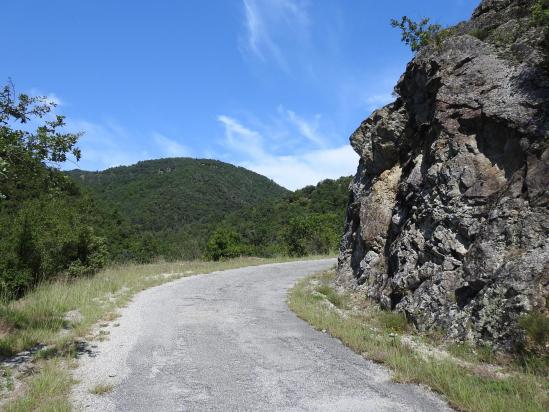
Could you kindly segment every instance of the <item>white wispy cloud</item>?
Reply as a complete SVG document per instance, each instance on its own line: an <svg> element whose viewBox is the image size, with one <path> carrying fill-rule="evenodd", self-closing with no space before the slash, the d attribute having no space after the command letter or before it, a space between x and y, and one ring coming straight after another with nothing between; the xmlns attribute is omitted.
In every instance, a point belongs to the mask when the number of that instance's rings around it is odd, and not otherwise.
<svg viewBox="0 0 549 412"><path fill-rule="evenodd" d="M285 110L282 106L278 109L284 111L288 119L292 124L296 126L300 134L311 142L322 147L325 143L324 138L320 134L318 130L319 126L319 122L321 117L319 114L316 114L313 121L308 121L302 117L298 116L295 112L290 110Z"/></svg>
<svg viewBox="0 0 549 412"><path fill-rule="evenodd" d="M153 139L159 148L162 155L168 157L177 157L188 156L190 151L183 145L178 142L174 140L169 138L162 134L157 132L153 132L152 135Z"/></svg>
<svg viewBox="0 0 549 412"><path fill-rule="evenodd" d="M341 76L336 83L337 85L334 95L338 101L338 108L343 113L351 113L360 111L364 113L365 117L375 110L382 107L396 99L392 94L393 89L400 76L399 67L389 67L384 71L378 73L367 75L359 73L347 73Z"/></svg>
<svg viewBox="0 0 549 412"><path fill-rule="evenodd" d="M355 173L358 161L358 157L348 144L342 146L329 148L319 148L315 146L291 154L283 153L273 153L269 148L271 141L270 137L248 127L233 117L222 115L217 120L223 125L225 133L223 144L227 151L226 155L235 158L240 158L235 162L239 165L269 177L283 186L293 190L310 184L314 184L326 178L336 178L343 175L350 175ZM298 124L296 124L295 133L303 135Z"/></svg>
<svg viewBox="0 0 549 412"><path fill-rule="evenodd" d="M246 35L243 41L244 45L243 49L262 61L274 60L283 70L288 71L289 67L287 56L283 53L287 42L292 42L294 46L299 43L306 43L308 39L309 16L307 12L307 2L298 0L243 0L243 6L245 21Z"/></svg>
<svg viewBox="0 0 549 412"><path fill-rule="evenodd" d="M261 158L267 156L263 146L262 136L257 132L250 129L244 126L235 119L225 115L221 115L216 119L222 123L225 129L225 143L231 148L245 155L255 158Z"/></svg>
<svg viewBox="0 0 549 412"><path fill-rule="evenodd" d="M103 170L107 168L134 164L138 161L166 157L191 156L191 150L179 142L156 131L141 133L129 130L115 121L111 120L96 122L79 119L69 119L66 130L72 132L82 132L83 134L77 143L82 153L82 159L76 164L72 159L62 166L63 169L79 168L86 170Z"/></svg>
<svg viewBox="0 0 549 412"><path fill-rule="evenodd" d="M315 150L301 154L282 156L270 156L260 159L251 159L241 163L242 166L261 174L267 176L286 188L293 190L309 185L315 184L322 180L329 178L336 178L343 176L355 174L358 163L358 157L349 145L345 145L336 148Z"/></svg>

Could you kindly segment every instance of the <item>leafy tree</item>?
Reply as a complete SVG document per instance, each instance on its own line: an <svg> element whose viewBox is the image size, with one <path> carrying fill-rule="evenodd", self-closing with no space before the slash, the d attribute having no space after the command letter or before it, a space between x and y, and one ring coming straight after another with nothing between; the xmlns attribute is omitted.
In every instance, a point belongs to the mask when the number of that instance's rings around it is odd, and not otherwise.
<svg viewBox="0 0 549 412"><path fill-rule="evenodd" d="M325 214L314 214L307 216L301 216L292 218L289 222L285 236L289 256L303 256L311 254L326 254L336 250L340 235L338 220L338 215L327 213Z"/></svg>
<svg viewBox="0 0 549 412"><path fill-rule="evenodd" d="M32 124L48 115L56 105L45 97L30 97L25 94L15 95L12 85L6 85L0 92L0 200L15 200L19 198L32 197L39 193L64 185L70 186L68 179L55 168L56 164L66 161L68 155L73 155L77 161L80 157L80 150L75 146L80 134L70 133L64 133L60 131L65 125L64 116L55 115L53 120L45 120L32 132ZM16 129L18 124L23 126Z"/></svg>
<svg viewBox="0 0 549 412"><path fill-rule="evenodd" d="M112 229L98 223L101 213L90 197L82 194L75 184L57 168L58 163L64 162L71 155L79 160L80 152L76 145L79 134L62 132L65 122L62 116L52 116L51 111L56 105L42 97L32 97L22 94L16 97L12 85L7 85L0 92L0 234L0 296L7 299L20 296L39 282L64 273L70 276L90 275L103 266L109 258L106 240L96 232L113 233Z"/></svg>
<svg viewBox="0 0 549 412"><path fill-rule="evenodd" d="M442 27L437 24L429 24L430 18L422 18L419 22L415 22L407 16L403 16L400 21L391 18L391 26L394 28L399 28L402 32L402 41L409 46L413 52L417 52L423 47L435 40L437 36L441 31Z"/></svg>
<svg viewBox="0 0 549 412"><path fill-rule="evenodd" d="M218 228L212 235L208 241L206 248L206 257L216 261L225 258L232 258L237 257L243 254L244 248L241 242L240 235L234 230L227 228Z"/></svg>

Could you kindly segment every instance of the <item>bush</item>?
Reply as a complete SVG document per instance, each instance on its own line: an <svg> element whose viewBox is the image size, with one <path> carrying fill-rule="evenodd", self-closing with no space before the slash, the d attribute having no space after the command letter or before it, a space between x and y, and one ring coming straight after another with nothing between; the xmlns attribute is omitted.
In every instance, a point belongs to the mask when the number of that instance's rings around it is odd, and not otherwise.
<svg viewBox="0 0 549 412"><path fill-rule="evenodd" d="M221 259L238 257L244 254L245 248L241 243L240 237L238 233L231 229L225 228L220 228L214 232L208 241L206 248L206 258L212 260L217 261Z"/></svg>
<svg viewBox="0 0 549 412"><path fill-rule="evenodd" d="M303 256L311 254L327 254L337 249L340 236L340 219L337 214L329 213L313 214L306 216L299 216L291 218L288 224L284 238L289 256Z"/></svg>
<svg viewBox="0 0 549 412"><path fill-rule="evenodd" d="M72 277L92 275L105 265L109 257L105 238L96 235L89 221L90 217L85 212L86 200L79 197L58 194L18 202L18 209L4 210L0 217L0 228L3 235L0 241L0 293L4 299L19 297L38 283L50 279L63 272Z"/></svg>
<svg viewBox="0 0 549 412"><path fill-rule="evenodd" d="M477 29L473 29L469 34L474 37L475 37L480 40L483 41L489 36L492 30L491 29L483 28L479 28Z"/></svg>

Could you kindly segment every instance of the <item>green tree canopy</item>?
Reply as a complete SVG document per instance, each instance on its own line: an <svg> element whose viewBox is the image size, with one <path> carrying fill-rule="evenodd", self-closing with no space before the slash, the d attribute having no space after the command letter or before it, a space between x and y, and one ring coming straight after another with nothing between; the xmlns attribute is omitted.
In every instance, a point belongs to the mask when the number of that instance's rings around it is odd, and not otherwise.
<svg viewBox="0 0 549 412"><path fill-rule="evenodd" d="M65 122L64 116L56 115L49 120L45 119L57 105L45 97L31 97L25 94L15 95L13 85L8 84L1 89L0 94L0 201L13 200L23 197L32 197L39 192L43 192L62 185L70 185L69 180L63 175L57 171L56 165L67 160L68 156L72 155L77 161L80 157L80 151L76 145L79 134L61 132ZM34 130L33 126L41 122Z"/></svg>
<svg viewBox="0 0 549 412"><path fill-rule="evenodd" d="M71 156L78 160L81 154L76 144L80 134L62 132L64 117L51 113L56 104L43 97L30 97L24 94L15 95L13 85L7 85L0 90L0 234L0 297L5 299L19 296L39 282L62 273L72 277L92 274L105 264L108 256L105 238L97 235L95 230L100 226L95 224L100 217L97 207L89 197L82 195L76 185L66 176L58 170L58 164L64 162Z"/></svg>
<svg viewBox="0 0 549 412"><path fill-rule="evenodd" d="M206 257L213 260L218 260L226 258L234 258L242 255L244 251L240 236L237 232L229 228L218 228L212 235L208 241L206 248Z"/></svg>

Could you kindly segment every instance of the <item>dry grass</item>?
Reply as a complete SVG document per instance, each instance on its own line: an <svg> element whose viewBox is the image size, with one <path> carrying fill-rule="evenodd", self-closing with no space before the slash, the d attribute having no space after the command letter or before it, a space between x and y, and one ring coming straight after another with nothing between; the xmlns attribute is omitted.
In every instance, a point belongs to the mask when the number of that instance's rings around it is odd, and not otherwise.
<svg viewBox="0 0 549 412"><path fill-rule="evenodd" d="M462 363L454 361L452 356L442 358L428 357L405 344L401 338L409 330L404 318L400 315L379 310L376 305L370 304L362 297L345 294L340 294L341 303L339 308L324 304L317 291L321 287L324 296L328 296L334 274L330 272L302 280L290 291L288 299L290 308L300 317L312 324L317 330L325 330L339 339L353 350L377 362L385 364L394 371L394 380L399 382L425 384L435 391L445 396L449 403L458 410L484 412L547 411L549 404L548 394L549 384L546 377L514 370L502 378L486 372L480 363L488 357L485 349L481 348L474 351L476 357L469 357L469 361L473 363L473 367L464 367ZM452 349L457 353L469 352L463 346ZM360 310L340 310L341 307L355 308L360 305ZM331 293L337 293L333 288Z"/></svg>
<svg viewBox="0 0 549 412"><path fill-rule="evenodd" d="M43 363L40 368L40 373L33 376L28 380L25 396L12 401L5 405L3 410L7 412L47 411L58 412L71 411L71 407L68 396L72 382L72 378L60 360L51 360Z"/></svg>

